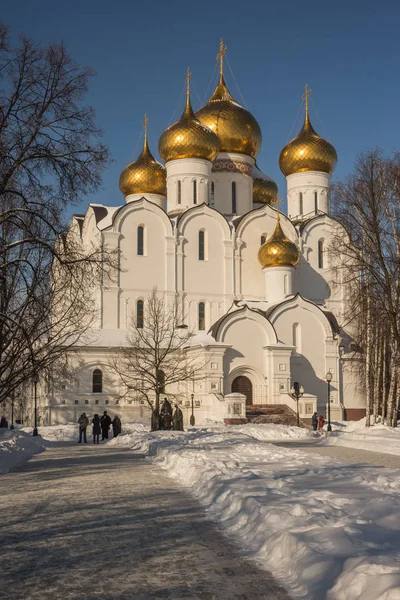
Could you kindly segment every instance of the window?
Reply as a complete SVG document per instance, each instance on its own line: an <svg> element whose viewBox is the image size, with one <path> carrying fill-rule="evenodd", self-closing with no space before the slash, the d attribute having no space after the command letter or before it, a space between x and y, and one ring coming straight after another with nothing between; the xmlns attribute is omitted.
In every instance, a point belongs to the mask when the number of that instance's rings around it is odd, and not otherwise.
<svg viewBox="0 0 400 600"><path fill-rule="evenodd" d="M78 400L75 400L75 405L76 405L80 402Z"/></svg>
<svg viewBox="0 0 400 600"><path fill-rule="evenodd" d="M197 204L197 182L195 179L193 182L193 204Z"/></svg>
<svg viewBox="0 0 400 600"><path fill-rule="evenodd" d="M324 268L324 244L323 240L319 240L318 243L318 268L320 268L320 269Z"/></svg>
<svg viewBox="0 0 400 600"><path fill-rule="evenodd" d="M65 404L64 405L66 404L66 400L61 400L61 404Z"/></svg>
<svg viewBox="0 0 400 600"><path fill-rule="evenodd" d="M159 393L164 394L165 392L165 375L164 371L160 370L158 372L158 379Z"/></svg>
<svg viewBox="0 0 400 600"><path fill-rule="evenodd" d="M200 302L198 308L198 329L201 330L205 330L205 304L204 302Z"/></svg>
<svg viewBox="0 0 400 600"><path fill-rule="evenodd" d="M136 306L136 327L139 328L143 328L144 324L144 301L142 300L138 300Z"/></svg>
<svg viewBox="0 0 400 600"><path fill-rule="evenodd" d="M141 256L145 255L144 254L144 228L143 226L139 226L137 230L137 254Z"/></svg>
<svg viewBox="0 0 400 600"><path fill-rule="evenodd" d="M96 368L93 372L92 381L92 392L95 393L102 393L102 379L103 375L101 370Z"/></svg>
<svg viewBox="0 0 400 600"><path fill-rule="evenodd" d="M109 404L109 400L105 400L105 403L106 405Z"/></svg>
<svg viewBox="0 0 400 600"><path fill-rule="evenodd" d="M177 203L180 204L181 204L182 198L182 189L181 182L179 179L177 182Z"/></svg>
<svg viewBox="0 0 400 600"><path fill-rule="evenodd" d="M205 259L205 233L202 229L200 232L199 230L199 260L204 261Z"/></svg>
<svg viewBox="0 0 400 600"><path fill-rule="evenodd" d="M303 215L303 194L304 193L300 192L299 197L299 214L302 215Z"/></svg>
<svg viewBox="0 0 400 600"><path fill-rule="evenodd" d="M214 182L211 182L210 187L210 203L209 201L210 206L214 207L215 201L215 186Z"/></svg>
<svg viewBox="0 0 400 600"><path fill-rule="evenodd" d="M95 401L96 406L97 405L99 404L99 400L97 398Z"/></svg>
<svg viewBox="0 0 400 600"><path fill-rule="evenodd" d="M236 186L236 182L232 182L232 213L235 214L236 214L237 210Z"/></svg>
<svg viewBox="0 0 400 600"><path fill-rule="evenodd" d="M314 193L314 206L315 214L317 214L318 210L318 194L316 190Z"/></svg>
<svg viewBox="0 0 400 600"><path fill-rule="evenodd" d="M86 405L89 404L89 400L86 399L85 402Z"/></svg>
<svg viewBox="0 0 400 600"><path fill-rule="evenodd" d="M266 236L264 235L262 235L260 240L260 244L263 245L266 241Z"/></svg>

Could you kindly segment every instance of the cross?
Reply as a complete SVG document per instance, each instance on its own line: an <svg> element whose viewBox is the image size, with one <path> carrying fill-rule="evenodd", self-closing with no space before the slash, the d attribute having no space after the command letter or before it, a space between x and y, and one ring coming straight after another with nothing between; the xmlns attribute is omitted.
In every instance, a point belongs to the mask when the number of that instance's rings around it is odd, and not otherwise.
<svg viewBox="0 0 400 600"><path fill-rule="evenodd" d="M305 99L305 104L306 114L308 114L308 102L309 104L308 96L311 94L312 90L308 88L308 86L309 85L305 84L305 92L302 96L303 99Z"/></svg>
<svg viewBox="0 0 400 600"><path fill-rule="evenodd" d="M192 76L192 74L190 70L190 67L187 67L187 74L185 79L187 86L187 93L188 97L190 93L190 80Z"/></svg>
<svg viewBox="0 0 400 600"><path fill-rule="evenodd" d="M145 114L144 117L143 128L144 126L144 137L146 141L147 139L147 131L148 121L147 114Z"/></svg>
<svg viewBox="0 0 400 600"><path fill-rule="evenodd" d="M220 61L220 75L223 75L223 58L227 50L227 48L224 44L223 39L221 38L219 47L220 49L219 53L218 53L216 58Z"/></svg>

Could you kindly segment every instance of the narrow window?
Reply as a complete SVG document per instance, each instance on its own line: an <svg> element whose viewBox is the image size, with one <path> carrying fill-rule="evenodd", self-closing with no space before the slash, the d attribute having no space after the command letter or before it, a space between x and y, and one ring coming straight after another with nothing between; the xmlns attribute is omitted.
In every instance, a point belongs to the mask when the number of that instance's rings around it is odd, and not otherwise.
<svg viewBox="0 0 400 600"><path fill-rule="evenodd" d="M323 240L319 240L318 243L318 268L320 268L320 269L324 268L324 244Z"/></svg>
<svg viewBox="0 0 400 600"><path fill-rule="evenodd" d="M136 327L142 329L144 326L144 301L142 300L138 300L136 306Z"/></svg>
<svg viewBox="0 0 400 600"><path fill-rule="evenodd" d="M232 182L232 213L235 214L236 214L237 210L236 191L236 182Z"/></svg>
<svg viewBox="0 0 400 600"><path fill-rule="evenodd" d="M144 228L143 226L139 226L137 230L137 254L141 256L145 255L144 254Z"/></svg>
<svg viewBox="0 0 400 600"><path fill-rule="evenodd" d="M96 369L93 371L92 380L92 392L95 393L102 393L102 372L100 369Z"/></svg>
<svg viewBox="0 0 400 600"><path fill-rule="evenodd" d="M205 330L205 304L204 302L200 302L198 308L198 329L201 330Z"/></svg>
<svg viewBox="0 0 400 600"><path fill-rule="evenodd" d="M299 197L299 214L302 215L303 215L303 194L304 193L300 192Z"/></svg>
<svg viewBox="0 0 400 600"><path fill-rule="evenodd" d="M195 179L193 182L193 204L197 204L197 182Z"/></svg>
<svg viewBox="0 0 400 600"><path fill-rule="evenodd" d="M210 187L210 206L214 207L215 201L215 183L213 182L211 182Z"/></svg>
<svg viewBox="0 0 400 600"><path fill-rule="evenodd" d="M314 193L314 204L315 214L317 214L318 210L318 194L316 190Z"/></svg>
<svg viewBox="0 0 400 600"><path fill-rule="evenodd" d="M261 245L263 245L266 241L266 236L264 235L262 235L260 241Z"/></svg>
<svg viewBox="0 0 400 600"><path fill-rule="evenodd" d="M201 230L200 232L199 230L199 260L204 261L205 259L205 232Z"/></svg>
<svg viewBox="0 0 400 600"><path fill-rule="evenodd" d="M177 182L177 203L180 204L181 204L182 198L182 189L181 182L179 179Z"/></svg>

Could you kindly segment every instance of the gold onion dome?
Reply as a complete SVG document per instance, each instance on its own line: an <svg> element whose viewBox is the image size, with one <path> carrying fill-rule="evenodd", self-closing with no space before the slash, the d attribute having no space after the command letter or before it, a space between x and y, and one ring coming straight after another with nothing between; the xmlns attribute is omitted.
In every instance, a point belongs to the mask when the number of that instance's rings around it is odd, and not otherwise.
<svg viewBox="0 0 400 600"><path fill-rule="evenodd" d="M219 82L212 96L205 106L195 113L200 122L208 127L217 134L220 144L220 152L232 152L244 154L255 158L261 149L262 137L260 126L252 114L235 101L228 89L225 82L223 72L223 57L226 51L226 48L221 39L220 52L217 57L220 61L220 77Z"/></svg>
<svg viewBox="0 0 400 600"><path fill-rule="evenodd" d="M160 156L165 163L172 160L190 158L198 158L208 160L212 162L216 157L219 151L219 144L217 136L207 127L201 123L195 116L192 109L190 99L190 90L189 83L191 74L188 69L187 82L187 96L185 109L180 119L164 131L160 138L158 147Z"/></svg>
<svg viewBox="0 0 400 600"><path fill-rule="evenodd" d="M274 233L259 249L258 254L258 260L263 268L270 267L275 267L288 266L293 267L299 262L300 254L296 244L286 237L281 227L279 213Z"/></svg>
<svg viewBox="0 0 400 600"><path fill-rule="evenodd" d="M280 154L279 161L279 165L282 172L286 176L296 173L308 171L316 171L325 172L331 174L334 170L337 163L337 154L334 146L317 134L311 124L309 116L308 103L308 96L311 91L306 87L306 91L303 97L306 97L306 108L304 124L300 133L283 148Z"/></svg>
<svg viewBox="0 0 400 600"><path fill-rule="evenodd" d="M253 203L258 203L263 204L274 205L278 198L278 188L276 183L270 178L265 174L260 171L257 166L254 166L253 171Z"/></svg>
<svg viewBox="0 0 400 600"><path fill-rule="evenodd" d="M121 191L125 197L132 194L153 194L166 195L166 172L165 167L156 160L151 153L148 146L147 135L147 117L145 117L144 125L145 129L143 150L138 158L127 166L122 172L119 179L119 186Z"/></svg>

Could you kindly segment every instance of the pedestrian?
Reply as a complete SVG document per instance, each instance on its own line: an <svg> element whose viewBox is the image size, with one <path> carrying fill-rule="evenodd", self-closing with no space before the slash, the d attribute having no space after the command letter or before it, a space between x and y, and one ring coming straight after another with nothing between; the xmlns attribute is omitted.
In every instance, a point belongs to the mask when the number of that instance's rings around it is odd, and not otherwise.
<svg viewBox="0 0 400 600"><path fill-rule="evenodd" d="M325 421L323 416L322 413L319 417L318 422L318 428L321 432L323 429L324 425L324 421Z"/></svg>
<svg viewBox="0 0 400 600"><path fill-rule="evenodd" d="M115 415L112 422L113 432L113 436L114 438L118 436L121 432L122 426L121 421L118 415Z"/></svg>
<svg viewBox="0 0 400 600"><path fill-rule="evenodd" d="M312 427L314 431L317 431L318 423L318 417L317 412L314 412L313 416L312 414Z"/></svg>
<svg viewBox="0 0 400 600"><path fill-rule="evenodd" d="M158 431L160 428L160 418L159 411L156 409L155 408L152 412L151 419L151 431Z"/></svg>
<svg viewBox="0 0 400 600"><path fill-rule="evenodd" d="M172 415L169 413L167 412L163 414L162 421L162 426L163 430L171 430L172 426Z"/></svg>
<svg viewBox="0 0 400 600"><path fill-rule="evenodd" d="M104 439L108 439L108 434L110 427L111 423L111 419L109 415L107 413L105 410L100 420L101 424L102 436L102 442Z"/></svg>
<svg viewBox="0 0 400 600"><path fill-rule="evenodd" d="M78 444L82 442L82 437L83 435L84 443L87 443L86 432L87 426L89 425L89 421L87 417L85 411L80 417L78 421L79 427L79 440Z"/></svg>
<svg viewBox="0 0 400 600"><path fill-rule="evenodd" d="M178 405L179 404L175 404L175 408L174 413L172 419L172 428L177 431L182 431L184 430L183 425L183 414L181 410Z"/></svg>
<svg viewBox="0 0 400 600"><path fill-rule="evenodd" d="M93 418L92 421L93 428L92 429L93 441L94 445L95 443L99 444L99 436L101 432L101 427L100 418L98 414L96 413Z"/></svg>
<svg viewBox="0 0 400 600"><path fill-rule="evenodd" d="M3 428L8 428L8 421L7 421L5 416L2 416L0 422L0 427Z"/></svg>
<svg viewBox="0 0 400 600"><path fill-rule="evenodd" d="M164 398L163 405L162 403L160 414L160 421L161 429L171 429L172 415L172 407L170 403L167 398Z"/></svg>

